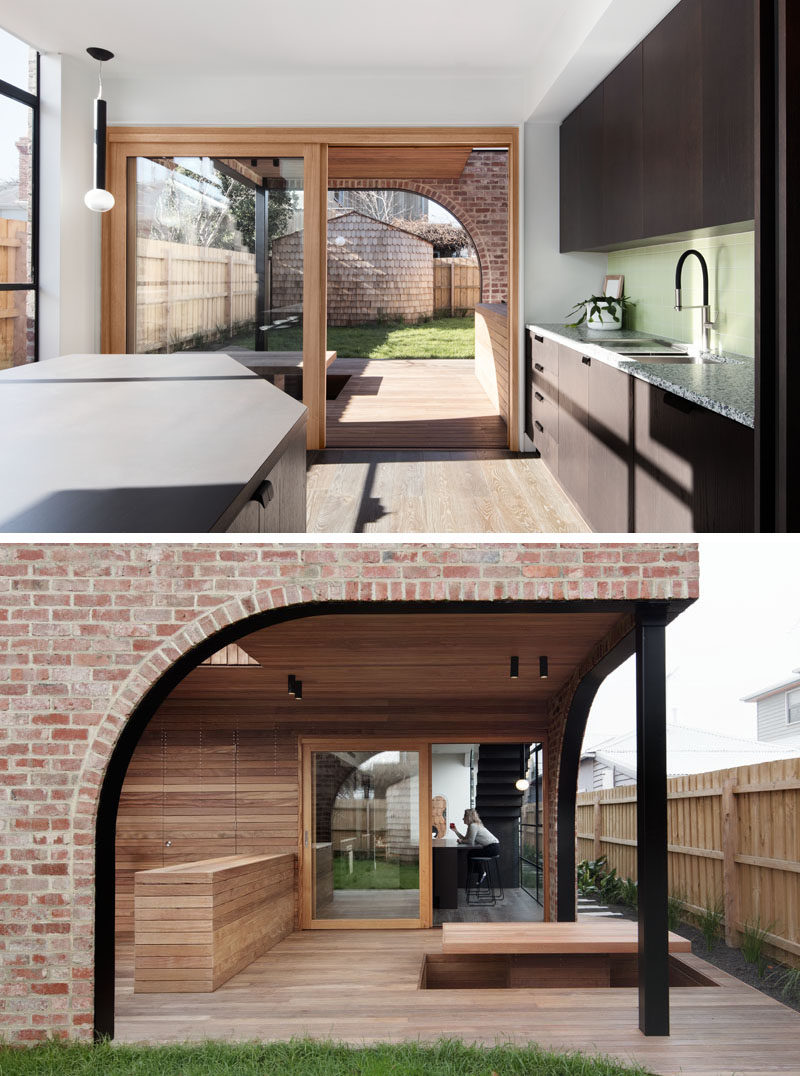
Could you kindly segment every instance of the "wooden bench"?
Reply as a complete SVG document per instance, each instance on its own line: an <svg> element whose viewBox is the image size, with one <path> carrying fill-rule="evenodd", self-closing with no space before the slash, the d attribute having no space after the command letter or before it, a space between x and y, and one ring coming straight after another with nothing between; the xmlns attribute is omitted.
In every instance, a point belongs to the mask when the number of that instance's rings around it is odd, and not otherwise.
<svg viewBox="0 0 800 1076"><path fill-rule="evenodd" d="M233 348L226 353L246 367L250 371L262 376L301 374L303 367L303 356L302 351L293 352L287 351L268 351L264 352ZM337 351L326 351L325 356L326 370L337 358Z"/></svg>
<svg viewBox="0 0 800 1076"><path fill-rule="evenodd" d="M134 992L212 992L294 930L295 914L295 853L258 856L232 855L135 873L134 917L135 921Z"/></svg>
<svg viewBox="0 0 800 1076"><path fill-rule="evenodd" d="M590 953L625 954L638 952L638 923L610 918L588 922L484 923L449 923L443 925L442 952L448 954L585 954ZM670 932L668 936L669 953L691 952L691 941Z"/></svg>

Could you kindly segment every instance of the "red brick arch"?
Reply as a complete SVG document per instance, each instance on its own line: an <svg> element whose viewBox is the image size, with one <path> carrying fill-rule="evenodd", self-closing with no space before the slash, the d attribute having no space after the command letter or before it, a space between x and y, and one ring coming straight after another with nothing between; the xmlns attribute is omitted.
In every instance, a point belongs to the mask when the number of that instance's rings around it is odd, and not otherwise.
<svg viewBox="0 0 800 1076"><path fill-rule="evenodd" d="M425 179L405 180L389 179L329 180L330 190L354 189L367 190L383 189L408 191L430 198L456 217L468 233L476 250L481 269L482 302L508 301L508 182L507 153L491 151L472 151L460 177L456 179Z"/></svg>
<svg viewBox="0 0 800 1076"><path fill-rule="evenodd" d="M0 851L0 890L10 914L2 929L10 943L0 951L0 986L5 1002L0 1031L17 1042L29 1042L49 1036L91 1038L94 1015L95 913L104 914L97 900L95 842L115 821L99 808L103 785L122 754L119 745L136 743L135 720L145 700L170 690L170 678L184 674L208 652L259 625L246 622L259 615L298 616L340 601L387 611L392 604L490 602L501 610L511 602L686 599L697 594L697 549L681 544L504 543L496 544L405 543L396 545L340 544L136 543L9 545L0 548L0 634L4 675L0 680L0 784L4 791L4 828Z"/></svg>

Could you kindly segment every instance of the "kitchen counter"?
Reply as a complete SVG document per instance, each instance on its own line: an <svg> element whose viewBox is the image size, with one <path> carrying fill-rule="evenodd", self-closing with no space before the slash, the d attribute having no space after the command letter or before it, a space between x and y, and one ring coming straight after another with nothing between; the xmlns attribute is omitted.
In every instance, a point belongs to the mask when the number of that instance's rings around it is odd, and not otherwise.
<svg viewBox="0 0 800 1076"><path fill-rule="evenodd" d="M0 375L0 443L7 465L0 495L0 532L204 532L243 528L235 524L267 476L297 454L299 462L274 496L290 498L293 521L303 524L273 529L305 530L305 408L224 353L183 353L160 355L71 355L3 371Z"/></svg>
<svg viewBox="0 0 800 1076"><path fill-rule="evenodd" d="M755 400L754 358L724 353L716 357L721 361L703 364L640 363L630 357L615 353L612 345L604 344L602 332L588 332L584 326L574 328L558 324L528 324L526 329L569 347L577 347L590 358L597 360L751 428L754 428ZM633 339L648 335L640 331L616 330L615 335ZM651 334L663 340L670 339L659 334Z"/></svg>

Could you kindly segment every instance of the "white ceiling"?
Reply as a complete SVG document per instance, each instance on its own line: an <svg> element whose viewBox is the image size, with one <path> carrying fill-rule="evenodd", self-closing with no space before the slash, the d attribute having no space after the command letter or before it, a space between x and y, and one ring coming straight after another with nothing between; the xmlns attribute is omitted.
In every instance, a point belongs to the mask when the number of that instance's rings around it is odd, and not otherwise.
<svg viewBox="0 0 800 1076"><path fill-rule="evenodd" d="M525 89L515 121L527 119L562 79L561 89L548 104L549 112L569 111L601 77L675 4L676 0L499 0L405 0L379 4L376 0L242 0L226 5L213 0L29 0L0 0L0 25L43 51L83 57L86 45L99 45L117 53L105 71L110 79L141 79L171 77L369 76L497 79L524 78ZM576 98L589 72L594 81Z"/></svg>

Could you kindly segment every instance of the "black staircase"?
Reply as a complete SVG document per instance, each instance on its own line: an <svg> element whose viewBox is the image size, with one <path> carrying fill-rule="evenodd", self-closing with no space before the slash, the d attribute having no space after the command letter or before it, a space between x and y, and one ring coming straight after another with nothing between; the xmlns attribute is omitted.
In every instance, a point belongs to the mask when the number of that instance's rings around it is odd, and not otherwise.
<svg viewBox="0 0 800 1076"><path fill-rule="evenodd" d="M500 867L503 886L507 888L518 887L520 874L519 853L521 806L525 795L514 786L518 779L527 775L529 747L525 744L479 744L476 791L476 809L483 823L500 841Z"/></svg>

